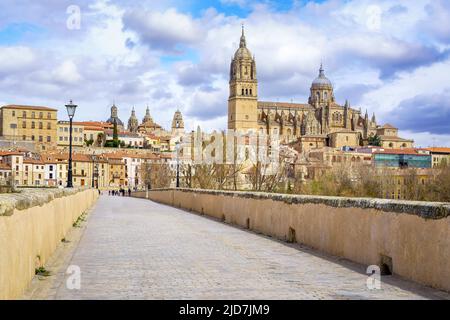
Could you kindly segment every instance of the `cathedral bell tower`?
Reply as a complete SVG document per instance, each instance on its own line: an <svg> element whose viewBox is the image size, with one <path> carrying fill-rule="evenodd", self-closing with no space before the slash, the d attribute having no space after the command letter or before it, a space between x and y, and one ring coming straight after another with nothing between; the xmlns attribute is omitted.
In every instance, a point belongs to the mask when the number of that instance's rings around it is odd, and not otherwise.
<svg viewBox="0 0 450 320"><path fill-rule="evenodd" d="M243 26L239 47L231 61L229 88L230 93L228 103L228 129L232 129L242 131L257 130L257 86L256 65L255 60L246 46L246 40Z"/></svg>

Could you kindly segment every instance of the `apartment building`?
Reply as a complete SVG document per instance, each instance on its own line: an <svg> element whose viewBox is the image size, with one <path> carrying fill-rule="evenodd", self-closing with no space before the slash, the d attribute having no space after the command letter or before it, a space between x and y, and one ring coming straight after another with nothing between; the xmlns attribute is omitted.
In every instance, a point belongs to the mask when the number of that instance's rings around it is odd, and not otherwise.
<svg viewBox="0 0 450 320"><path fill-rule="evenodd" d="M45 150L56 145L57 127L57 110L52 108L39 106L13 105L2 106L0 110L0 135L9 140L32 141L36 143L41 150Z"/></svg>
<svg viewBox="0 0 450 320"><path fill-rule="evenodd" d="M61 147L68 147L70 143L70 121L58 121L57 126L57 145ZM82 147L84 144L84 126L76 124L72 124L72 145L75 147Z"/></svg>

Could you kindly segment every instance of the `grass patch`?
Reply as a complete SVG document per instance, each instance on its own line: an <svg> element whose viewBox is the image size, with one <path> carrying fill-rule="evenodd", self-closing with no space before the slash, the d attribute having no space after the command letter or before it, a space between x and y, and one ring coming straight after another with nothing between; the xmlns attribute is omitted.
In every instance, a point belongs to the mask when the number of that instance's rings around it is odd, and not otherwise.
<svg viewBox="0 0 450 320"><path fill-rule="evenodd" d="M41 267L35 269L35 275L47 277L50 276L50 271L46 270L45 267L41 266Z"/></svg>

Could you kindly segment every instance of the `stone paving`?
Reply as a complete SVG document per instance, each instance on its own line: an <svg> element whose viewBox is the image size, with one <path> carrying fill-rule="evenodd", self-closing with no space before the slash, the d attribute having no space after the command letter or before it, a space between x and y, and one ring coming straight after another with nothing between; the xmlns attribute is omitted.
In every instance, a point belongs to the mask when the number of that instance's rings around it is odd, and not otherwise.
<svg viewBox="0 0 450 320"><path fill-rule="evenodd" d="M382 277L382 290L367 290L365 270L362 266L329 256L295 245L291 245L202 216L142 199L107 196L102 196L91 213L86 227L78 244L61 269L53 287L45 299L424 299L449 298L446 293L421 286L394 276ZM67 290L64 272L68 264L80 266L81 270L81 290Z"/></svg>

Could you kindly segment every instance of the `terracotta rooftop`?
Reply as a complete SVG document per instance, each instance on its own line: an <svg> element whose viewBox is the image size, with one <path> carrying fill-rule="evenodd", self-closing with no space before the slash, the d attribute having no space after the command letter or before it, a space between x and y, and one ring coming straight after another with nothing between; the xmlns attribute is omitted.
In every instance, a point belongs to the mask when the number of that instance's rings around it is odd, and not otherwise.
<svg viewBox="0 0 450 320"><path fill-rule="evenodd" d="M58 111L57 109L41 106L37 106L19 105L7 105L2 107L4 109L12 109L31 110L35 110L52 111Z"/></svg>
<svg viewBox="0 0 450 320"><path fill-rule="evenodd" d="M430 147L432 148L427 148L425 149L431 151L429 152L438 153L449 153L450 155L450 148L448 147Z"/></svg>
<svg viewBox="0 0 450 320"><path fill-rule="evenodd" d="M384 149L384 151L378 150L373 153L378 154L404 154L413 155L424 156L428 156L428 154L421 153L418 151L426 151L425 149L409 148L406 148L402 149Z"/></svg>

